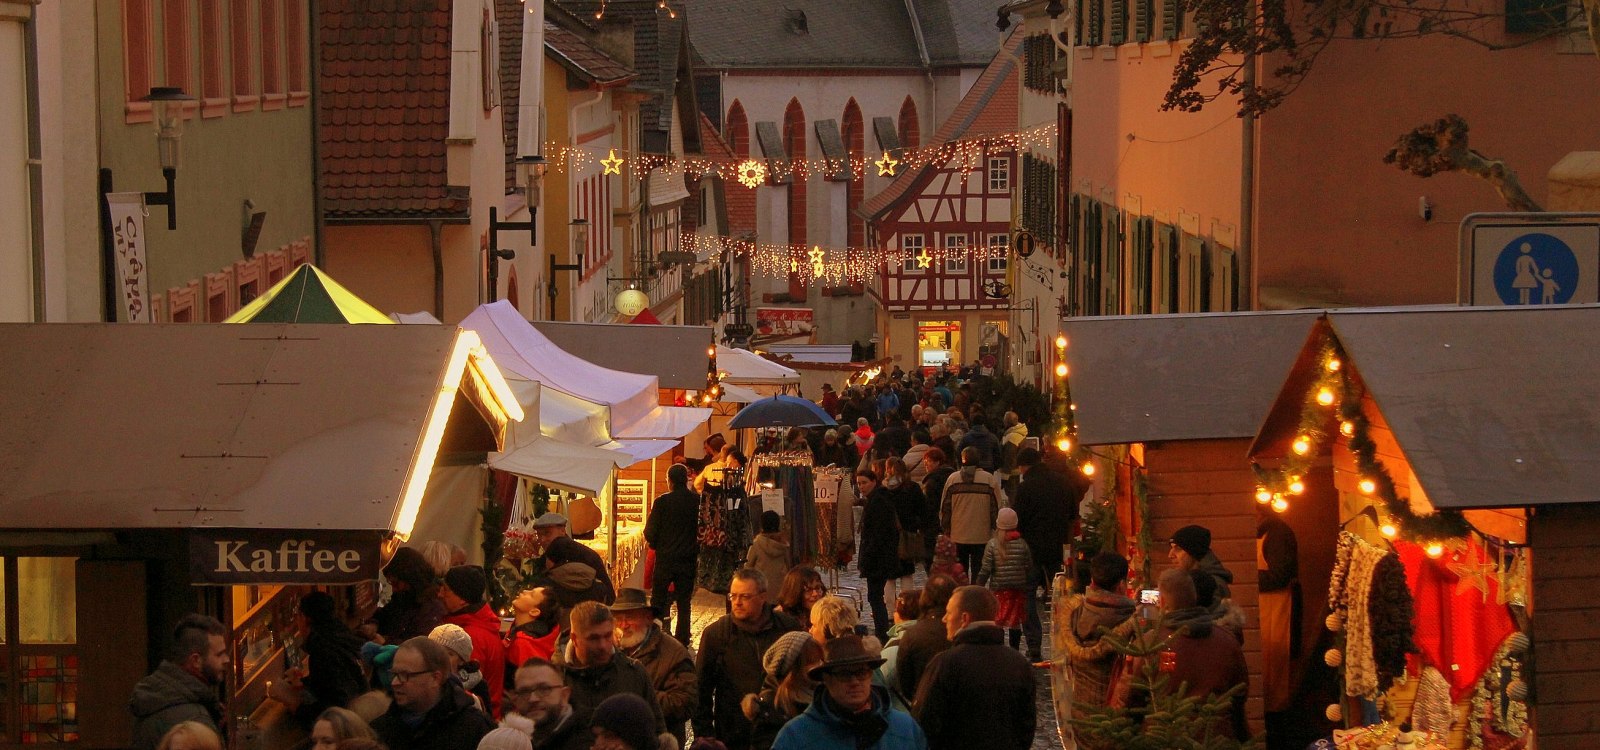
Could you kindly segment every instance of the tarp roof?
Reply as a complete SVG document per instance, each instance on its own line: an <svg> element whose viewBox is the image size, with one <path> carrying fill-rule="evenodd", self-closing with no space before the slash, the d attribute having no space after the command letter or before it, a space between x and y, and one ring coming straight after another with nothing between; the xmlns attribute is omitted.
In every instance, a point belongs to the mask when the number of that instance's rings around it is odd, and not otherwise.
<svg viewBox="0 0 1600 750"><path fill-rule="evenodd" d="M1600 501L1600 305L1567 306L1346 309L1326 312L1326 321L1303 346L1313 367L1325 337L1334 336L1345 351L1345 359L1367 388L1429 500L1440 508L1487 508ZM1298 416L1306 395L1301 388L1279 392L1271 418L1275 422L1286 411Z"/></svg>
<svg viewBox="0 0 1600 750"><path fill-rule="evenodd" d="M1067 359L1079 441L1091 445L1153 441L1250 437L1255 435L1320 311L1302 312L1266 312L1069 318L1061 325L1068 340Z"/></svg>
<svg viewBox="0 0 1600 750"><path fill-rule="evenodd" d="M700 389L705 387L709 360L705 350L716 337L709 326L686 326L582 323L537 321L532 324L543 336L566 352L605 368L630 373L655 376L661 388Z"/></svg>
<svg viewBox="0 0 1600 750"><path fill-rule="evenodd" d="M764 358L752 351L717 345L717 370L728 373L723 379L726 384L760 384L775 385L794 384L800 381L800 374L793 369Z"/></svg>
<svg viewBox="0 0 1600 750"><path fill-rule="evenodd" d="M490 359L477 353L477 335L450 327L385 325L0 324L0 351L14 353L0 373L0 527L13 529L206 527L284 529L391 530L409 534L442 436L448 450L493 451L500 425L490 425L486 413L514 419L523 416Z"/></svg>
<svg viewBox="0 0 1600 750"><path fill-rule="evenodd" d="M679 439L710 418L710 409L659 406L659 385L656 377L608 369L562 349L533 326L509 303L504 300L478 307L460 323L463 328L478 332L484 345L506 372L600 405L610 408L610 433L613 438ZM620 326L628 330L653 330L647 326Z"/></svg>
<svg viewBox="0 0 1600 750"><path fill-rule="evenodd" d="M222 322L229 323L338 323L390 324L397 322L357 296L311 264L302 264L283 279Z"/></svg>

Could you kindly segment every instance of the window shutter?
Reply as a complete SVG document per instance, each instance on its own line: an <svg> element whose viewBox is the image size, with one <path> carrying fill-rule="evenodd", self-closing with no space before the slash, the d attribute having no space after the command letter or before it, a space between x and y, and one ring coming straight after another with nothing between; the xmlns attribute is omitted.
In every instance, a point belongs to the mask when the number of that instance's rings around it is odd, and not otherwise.
<svg viewBox="0 0 1600 750"><path fill-rule="evenodd" d="M1081 214L1082 202L1078 194L1068 196L1067 207L1068 220L1066 254L1063 265L1072 271L1066 290L1069 315L1078 315L1081 311L1081 298L1079 287L1081 281L1080 260L1082 244L1080 238L1083 224Z"/></svg>
<svg viewBox="0 0 1600 750"><path fill-rule="evenodd" d="M1101 204L1097 201L1090 200L1088 204L1088 209L1085 221L1085 242L1083 283L1084 297L1084 315L1101 315L1100 292L1101 277L1100 268L1101 264L1103 228Z"/></svg>
<svg viewBox="0 0 1600 750"><path fill-rule="evenodd" d="M1150 41L1153 20L1152 16L1153 8L1153 0L1132 0L1135 4L1135 41L1143 43Z"/></svg>
<svg viewBox="0 0 1600 750"><path fill-rule="evenodd" d="M1104 3L1109 0L1086 0L1089 6L1087 38L1089 46L1095 46L1101 44L1103 40L1103 25Z"/></svg>
<svg viewBox="0 0 1600 750"><path fill-rule="evenodd" d="M1110 36L1109 43L1113 45L1123 44L1126 40L1127 24L1127 4L1129 0L1110 0L1111 5L1110 26Z"/></svg>
<svg viewBox="0 0 1600 750"><path fill-rule="evenodd" d="M1084 29L1085 7L1085 0L1076 0L1076 7L1074 15L1074 37L1072 41L1073 45L1080 45L1085 43Z"/></svg>
<svg viewBox="0 0 1600 750"><path fill-rule="evenodd" d="M1103 223L1105 233L1102 250L1101 282L1102 314L1114 315L1122 313L1120 294L1121 272L1121 258L1123 243L1121 212L1114 207L1107 206Z"/></svg>
<svg viewBox="0 0 1600 750"><path fill-rule="evenodd" d="M1230 312L1237 310L1237 286L1236 253L1231 249L1218 245L1214 245L1210 254L1210 286L1209 311Z"/></svg>
<svg viewBox="0 0 1600 750"><path fill-rule="evenodd" d="M1157 228L1156 256L1154 282L1156 288L1154 313L1173 313L1178 312L1179 245L1177 227L1163 224Z"/></svg>
<svg viewBox="0 0 1600 750"><path fill-rule="evenodd" d="M1184 11L1181 0L1162 0L1162 20L1163 38L1167 40L1176 40L1181 36Z"/></svg>

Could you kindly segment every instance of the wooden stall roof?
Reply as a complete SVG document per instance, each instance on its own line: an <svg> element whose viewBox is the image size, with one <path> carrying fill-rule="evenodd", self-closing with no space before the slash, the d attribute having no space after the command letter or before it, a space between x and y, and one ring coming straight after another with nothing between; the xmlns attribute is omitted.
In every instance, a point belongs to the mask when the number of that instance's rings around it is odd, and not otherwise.
<svg viewBox="0 0 1600 750"><path fill-rule="evenodd" d="M507 418L521 418L520 407L498 401L504 387L487 356L471 353L476 336L452 327L396 325L0 324L0 350L11 354L0 372L0 528L20 529L204 527L410 531L402 501L417 470L424 484L432 465L424 434L430 426L444 434L444 407L459 450L493 450Z"/></svg>
<svg viewBox="0 0 1600 750"><path fill-rule="evenodd" d="M1254 437L1320 311L1261 312L1069 318L1061 324L1068 339L1067 355L1079 440L1088 445L1177 440Z"/></svg>
<svg viewBox="0 0 1600 750"><path fill-rule="evenodd" d="M1325 336L1334 336L1386 421L1430 502L1442 508L1490 508L1600 501L1600 305L1567 306L1344 309L1326 312L1326 323L1306 342L1300 366L1315 366ZM1251 453L1267 450L1275 443L1267 433L1274 423L1294 424L1305 400L1303 388L1284 387Z"/></svg>
<svg viewBox="0 0 1600 750"><path fill-rule="evenodd" d="M563 350L595 364L614 370L656 376L662 388L698 390L706 387L709 357L706 350L716 341L713 328L705 326L612 324L534 321L532 326Z"/></svg>

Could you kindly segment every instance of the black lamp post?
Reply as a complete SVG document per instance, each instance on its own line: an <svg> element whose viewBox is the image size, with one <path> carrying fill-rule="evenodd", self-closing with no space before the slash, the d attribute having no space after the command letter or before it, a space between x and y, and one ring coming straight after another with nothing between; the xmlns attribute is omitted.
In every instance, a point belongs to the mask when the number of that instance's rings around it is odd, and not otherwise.
<svg viewBox="0 0 1600 750"><path fill-rule="evenodd" d="M165 184L164 192L144 192L146 205L163 205L168 207L168 230L176 230L175 179L180 163L180 153L179 142L182 136L183 114L186 103L195 101L194 97L187 94L179 87L155 87L141 100L152 104L155 125L157 130L158 153Z"/></svg>
<svg viewBox="0 0 1600 750"><path fill-rule="evenodd" d="M537 246L537 214L543 178L549 165L541 155L518 156L514 162L517 184L523 188L530 219L524 222L503 222L498 220L498 208L491 205L489 211L489 242L487 264L487 301L494 302L498 297L499 260L511 261L515 258L515 250L498 248L498 235L499 231L526 229L529 233L530 246Z"/></svg>
<svg viewBox="0 0 1600 750"><path fill-rule="evenodd" d="M554 320L555 310L555 302L558 296L558 287L556 283L556 274L560 271L573 271L581 274L583 269L582 263L587 247L590 225L587 219L576 219L569 224L574 256L579 262L566 264L558 263L554 251L549 256L548 292L549 304L549 313Z"/></svg>

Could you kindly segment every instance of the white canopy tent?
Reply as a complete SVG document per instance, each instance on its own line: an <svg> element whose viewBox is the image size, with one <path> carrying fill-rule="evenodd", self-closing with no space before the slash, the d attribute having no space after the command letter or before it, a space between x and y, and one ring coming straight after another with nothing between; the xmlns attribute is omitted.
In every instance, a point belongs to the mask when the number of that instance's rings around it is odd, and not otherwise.
<svg viewBox="0 0 1600 750"><path fill-rule="evenodd" d="M478 307L462 321L461 327L478 333L486 348L507 373L527 380L538 381L548 388L609 408L609 434L616 439L679 439L710 418L710 409L659 406L659 386L657 377L623 372L602 367L575 356L558 347L524 319L508 302L500 301Z"/></svg>
<svg viewBox="0 0 1600 750"><path fill-rule="evenodd" d="M721 382L747 386L769 386L769 388L756 388L756 392L771 395L799 386L801 378L797 371L762 357L754 352L718 345L716 349L719 374L724 374Z"/></svg>

